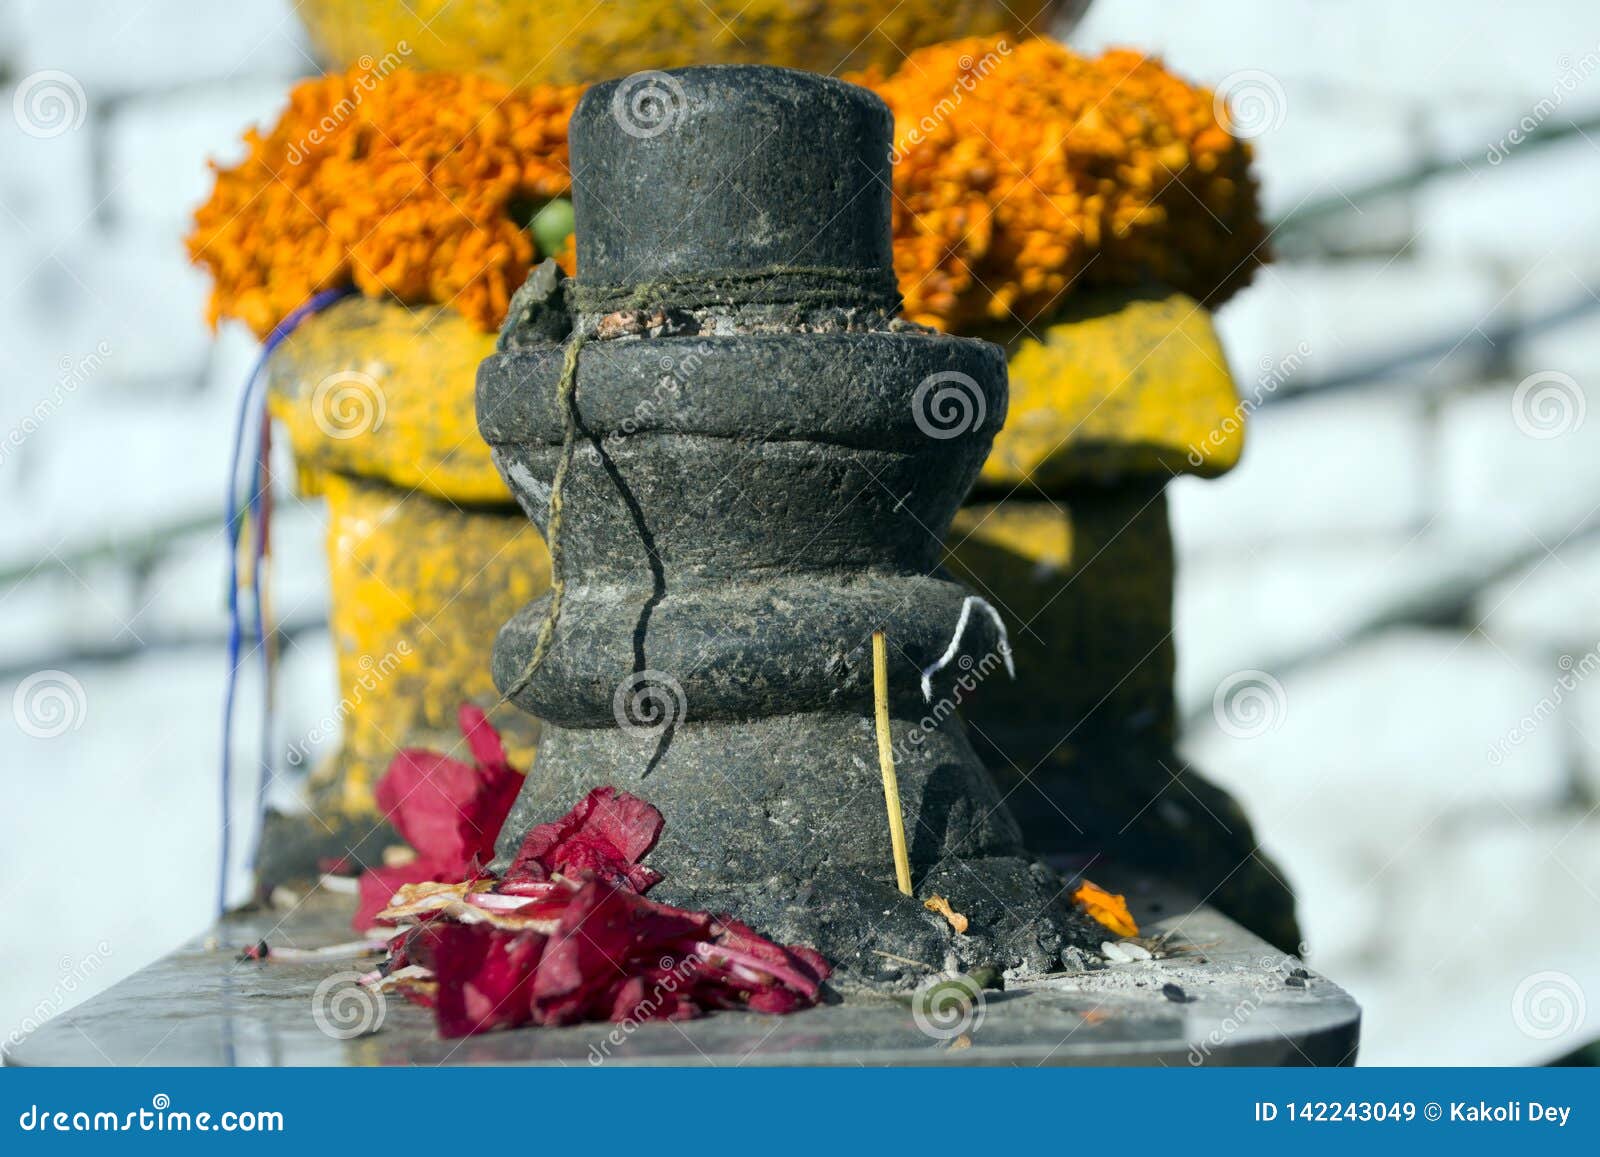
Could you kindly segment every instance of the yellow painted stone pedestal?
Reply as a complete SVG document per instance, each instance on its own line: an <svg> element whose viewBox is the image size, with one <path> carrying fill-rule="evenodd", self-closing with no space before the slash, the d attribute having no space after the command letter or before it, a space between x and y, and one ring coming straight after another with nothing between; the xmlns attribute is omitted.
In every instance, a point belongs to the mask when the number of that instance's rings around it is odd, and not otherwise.
<svg viewBox="0 0 1600 1157"><path fill-rule="evenodd" d="M466 699L486 707L497 700L486 653L504 620L504 603L538 597L549 584L548 558L543 542L519 508L464 509L421 492L406 493L384 483L328 473L319 480L328 508L328 558L332 590L330 624L346 711L341 752L312 775L316 797L341 815L362 815L372 811L372 787L399 747L426 746L445 751L458 746L457 707ZM509 710L495 725L517 734L508 739L514 761L524 767L532 757L537 721L511 720Z"/></svg>
<svg viewBox="0 0 1600 1157"><path fill-rule="evenodd" d="M790 0L524 0L305 0L299 11L323 60L335 67L397 59L414 68L480 71L506 84L585 83L647 70L720 63L765 64L836 73L876 66L890 70L915 48L962 37L1012 32L1022 35L1047 31L1058 0L825 0L815 4Z"/></svg>
<svg viewBox="0 0 1600 1157"><path fill-rule="evenodd" d="M452 311L349 298L303 323L274 355L269 367L270 410L291 436L304 494L326 497L331 600L330 627L337 658L341 700L330 708L341 729L341 748L311 773L309 817L273 817L264 843L261 871L267 881L309 871L318 857L343 855L347 846L368 864L394 837L375 813L372 787L398 749L419 745L447 751L459 746L456 711L465 699L487 708L497 699L489 669L489 652L500 624L549 585L549 560L543 541L507 493L475 428L475 368L494 343ZM497 713L513 762L526 767L532 758L538 723L520 711Z"/></svg>
<svg viewBox="0 0 1600 1157"><path fill-rule="evenodd" d="M1008 620L1017 670L1015 683L993 677L961 708L974 740L1035 852L1104 853L1169 874L1263 936L1292 951L1299 940L1292 897L1278 870L1256 852L1251 826L1238 804L1176 755L1172 603L1175 569L1164 487L1176 474L1218 475L1236 464L1243 445L1242 409L1207 310L1180 294L1087 295L1057 322L1011 342L1009 415L973 494L951 529L952 570L990 599Z"/></svg>

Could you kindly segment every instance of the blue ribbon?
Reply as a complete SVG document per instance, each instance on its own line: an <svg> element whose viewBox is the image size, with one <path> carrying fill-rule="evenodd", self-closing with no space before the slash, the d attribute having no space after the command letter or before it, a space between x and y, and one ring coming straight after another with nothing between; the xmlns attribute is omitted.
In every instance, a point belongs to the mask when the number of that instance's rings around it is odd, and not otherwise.
<svg viewBox="0 0 1600 1157"><path fill-rule="evenodd" d="M263 694L263 733L260 777L257 790L258 830L262 821L271 761L270 675L260 583L260 566L267 540L262 510L269 486L264 430L267 419L264 386L266 364L279 345L305 320L354 292L350 287L320 291L290 313L268 335L244 387L234 435L224 517L228 547L228 670L224 697L220 778L221 826L218 885L218 913L226 913L229 878L232 773L231 742L243 633L240 591L239 544L246 513L253 523L252 573L255 584L254 637L262 662ZM241 503L240 488L245 446L251 433L256 445L248 497ZM253 868L259 849L259 836L250 861Z"/></svg>

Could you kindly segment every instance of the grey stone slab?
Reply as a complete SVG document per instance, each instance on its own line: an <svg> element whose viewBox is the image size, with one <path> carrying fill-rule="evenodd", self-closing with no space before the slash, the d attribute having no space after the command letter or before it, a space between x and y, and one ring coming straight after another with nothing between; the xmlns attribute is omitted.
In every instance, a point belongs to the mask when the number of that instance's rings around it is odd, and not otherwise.
<svg viewBox="0 0 1600 1157"><path fill-rule="evenodd" d="M350 899L318 891L295 910L236 914L197 941L36 1030L5 1058L12 1065L563 1065L1025 1065L1350 1064L1357 1046L1360 1010L1343 989L1318 975L1296 976L1302 966L1217 913L1154 881L1105 879L1125 891L1146 936L1185 946L1181 954L988 992L968 1022L931 1035L920 1028L908 1003L887 999L836 1003L786 1017L726 1012L682 1024L595 1025L558 1029L528 1028L455 1041L438 1039L429 1013L393 996L381 1006L347 983L342 996L324 997L324 1020L338 1025L376 1024L376 1031L343 1041L324 1031L314 1013L314 993L328 977L366 967L352 962L241 964L236 951L265 937L273 944L313 947L347 939ZM1178 984L1186 999L1177 1002L1163 993L1163 985Z"/></svg>

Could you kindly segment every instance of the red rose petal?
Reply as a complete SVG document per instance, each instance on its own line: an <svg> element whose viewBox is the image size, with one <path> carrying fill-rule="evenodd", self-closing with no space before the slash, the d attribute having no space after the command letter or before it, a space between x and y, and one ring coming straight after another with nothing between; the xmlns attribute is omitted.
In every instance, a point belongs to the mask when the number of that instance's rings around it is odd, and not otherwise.
<svg viewBox="0 0 1600 1157"><path fill-rule="evenodd" d="M830 969L820 954L807 947L778 945L736 920L670 907L642 895L661 875L639 862L662 833L662 817L650 804L609 787L594 790L562 819L533 829L524 841L512 868L492 890L468 894L458 904L420 916L423 923L390 941L389 973L414 965L419 977L400 987L408 998L434 1007L441 1036L453 1037L528 1023L558 1025L594 1020L631 1021L690 1019L710 1009L741 1008L776 1015L815 1005ZM493 843L472 825L462 826L465 813L497 815L501 824L521 779L506 763L498 737L481 712L463 707L460 721L479 766L473 768L430 752L402 752L380 786L380 799L394 806L397 824L408 838L429 844L412 864L367 872L361 879L361 921L382 910L403 883L456 883L477 874Z"/></svg>
<svg viewBox="0 0 1600 1157"><path fill-rule="evenodd" d="M644 1022L654 1020L671 1021L693 1019L702 1014L702 1009L692 996L693 972L692 967L679 973L668 970L654 969L630 978L616 989L607 1019L613 1022Z"/></svg>
<svg viewBox="0 0 1600 1157"><path fill-rule="evenodd" d="M471 800L478 769L435 752L408 748L397 754L376 786L375 797L380 810L417 854L463 875L478 841L462 839L462 808L457 801Z"/></svg>
<svg viewBox="0 0 1600 1157"><path fill-rule="evenodd" d="M727 916L721 916L718 922L721 932L716 941L717 946L730 956L741 958L750 967L768 971L808 997L814 997L831 971L824 958L814 950L803 946L783 946L762 937L747 926Z"/></svg>
<svg viewBox="0 0 1600 1157"><path fill-rule="evenodd" d="M499 732L488 722L487 715L472 703L462 703L458 710L458 726L467 741L475 762L484 771L516 771L511 766Z"/></svg>
<svg viewBox="0 0 1600 1157"><path fill-rule="evenodd" d="M709 933L710 917L657 904L629 890L598 879L590 879L572 897L542 960L533 988L533 1014L536 1024L567 1024L609 1014L614 1001L603 1000L621 979L658 964L663 957L682 955L673 951L678 944L696 940Z"/></svg>
<svg viewBox="0 0 1600 1157"><path fill-rule="evenodd" d="M429 881L458 882L475 874L493 858L495 842L523 783L523 776L509 764L501 739L480 709L463 703L457 719L477 764L470 765L433 751L409 748L398 753L374 789L377 806L417 853L417 859L403 869L376 869L363 874L359 888L361 899L354 925L359 929L370 926L371 917L383 908L399 884ZM373 904L378 892L384 892L381 903Z"/></svg>
<svg viewBox="0 0 1600 1157"><path fill-rule="evenodd" d="M481 925L442 924L432 931L431 964L437 980L436 1021L442 1037L453 1038L527 1023L531 1015L529 997L546 938L535 932L508 933Z"/></svg>
<svg viewBox="0 0 1600 1157"><path fill-rule="evenodd" d="M646 802L609 786L595 789L562 819L535 827L527 834L507 875L507 881L542 880L554 871L572 877L588 872L612 883L625 881L630 889L642 893L659 881L661 875L637 862L653 847L664 825L660 813Z"/></svg>
<svg viewBox="0 0 1600 1157"><path fill-rule="evenodd" d="M435 752L411 749L398 753L374 792L379 807L419 856L447 866L463 878L468 872L492 859L495 841L520 788L523 777L508 765L471 766Z"/></svg>

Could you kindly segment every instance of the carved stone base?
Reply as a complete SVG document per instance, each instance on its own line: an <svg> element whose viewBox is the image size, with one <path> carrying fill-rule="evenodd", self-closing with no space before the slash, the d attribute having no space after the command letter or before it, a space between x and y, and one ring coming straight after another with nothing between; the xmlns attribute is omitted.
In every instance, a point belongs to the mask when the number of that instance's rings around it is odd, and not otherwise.
<svg viewBox="0 0 1600 1157"><path fill-rule="evenodd" d="M495 650L495 681L544 724L539 757L503 835L502 855L534 824L556 819L590 788L611 784L646 797L665 814L666 832L651 857L665 899L731 913L767 935L815 945L853 982L910 983L903 961L1050 972L1102 935L1066 905L1066 881L1032 860L949 704L965 672L1002 663L998 634L987 615L963 613L968 591L939 570L944 535L1005 417L1005 360L999 347L898 323L889 231L889 111L867 90L811 75L759 68L704 68L665 74L655 82L675 113L660 131L641 136L626 114L624 82L590 88L571 121L580 280L551 290L545 307L521 294L497 353L479 370L478 423L511 490L548 536L554 479L563 474L557 574L567 586L548 652L529 670L552 599L535 600L502 631ZM871 637L886 630L893 737L916 896L897 892L872 723ZM565 379L574 349L539 341L556 297L568 305L577 345L575 380ZM966 936L922 906L935 891L970 918ZM572 386L577 438L568 455L562 384Z"/></svg>

